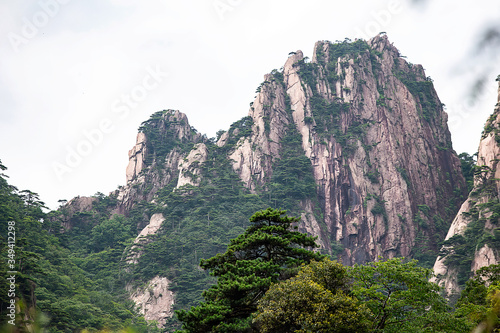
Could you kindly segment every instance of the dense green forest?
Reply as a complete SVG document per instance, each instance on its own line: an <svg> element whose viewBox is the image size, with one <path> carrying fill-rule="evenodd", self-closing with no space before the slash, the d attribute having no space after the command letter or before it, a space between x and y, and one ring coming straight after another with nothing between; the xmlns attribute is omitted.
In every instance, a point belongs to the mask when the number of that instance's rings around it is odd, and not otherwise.
<svg viewBox="0 0 500 333"><path fill-rule="evenodd" d="M133 303L128 299L123 285L118 284L119 266L123 251L127 243L134 234L130 230L130 220L117 216L109 219L102 218L94 228L88 225L82 225L68 233L61 233L63 227L55 216L61 212L44 213L44 204L36 193L26 190L21 191L8 183L6 174L1 173L0 178L0 217L2 257L0 264L1 283L0 287L1 313L0 322L5 332L18 331L13 327L18 327L20 331L74 332L84 329L96 330L107 329L116 330L127 327L137 332L155 331L154 325L148 325L144 319L135 312ZM11 299L16 299L16 308L15 326L8 323L8 307ZM6 280L10 275L7 271L15 271L15 298L9 295L10 282ZM9 247L7 235L9 231L15 233L15 246ZM6 167L0 163L1 170L5 171Z"/></svg>
<svg viewBox="0 0 500 333"><path fill-rule="evenodd" d="M290 216L301 214L300 201L314 192L314 179L308 177L311 165L300 152L300 137L294 127L290 127L283 141L281 158L274 163L275 171L268 188L261 189L264 195L251 194L232 169L227 153L240 138L250 134L251 119L247 117L231 125L228 144L219 148L213 139L204 140L209 154L206 162L199 166L201 173L198 186L186 185L177 189L173 181L158 191L154 202L138 201L126 216L111 213L117 204L116 193L94 195L90 211L73 213L64 201L58 210L47 213L37 194L27 190L21 191L9 184L5 173L0 176L0 214L4 236L13 225L16 233L15 249L17 312L16 325L38 331L57 332L115 330L127 329L136 332L161 332L154 322L147 323L128 298L130 289L140 286L155 276L166 276L172 283L171 288L176 294L174 309L176 313L166 324L164 331L207 332L241 332L249 330L267 332L349 332L393 332L404 323L406 332L468 332L479 324L497 325L498 301L495 295L498 290L497 267L483 269L468 282L456 309L440 296L438 286L426 282L432 272L420 267L416 261L394 260L349 268L329 259L337 259L318 252L311 252L298 261L281 260L271 261L265 266L259 258L235 261L234 252L243 251L248 256L256 250L242 250L241 245L249 247L248 236L259 234L269 241L265 231L255 227L257 219L253 214L269 206L285 208ZM292 229L298 219L281 216L283 211L272 211L286 224L275 243L281 256L287 257L302 245L312 250L315 246L312 240ZM141 258L135 266L125 260L141 228L155 212L163 214L167 222L141 246ZM5 331L14 331L7 322L8 288L7 257L2 262L2 322ZM462 171L470 184L474 175L474 157L461 154ZM153 168L159 153L164 156L174 149L156 151L155 146L162 147L162 143L152 140L149 159ZM145 132L154 127L159 118L154 116L141 127ZM284 244L280 238L290 232L294 246L290 247L290 238ZM194 142L180 142L180 147L188 151ZM1 244L3 249L8 249L8 240L4 237ZM255 248L264 246L257 236ZM387 304L388 299L396 299L395 304Z"/></svg>
<svg viewBox="0 0 500 333"><path fill-rule="evenodd" d="M439 285L428 281L432 276L432 270L419 266L418 261L397 258L347 267L314 251L314 239L295 230L294 224L299 220L285 216L286 211L268 209L254 214L250 219L251 224L243 234L232 240L224 253L200 262L202 267L218 278L217 284L203 293L205 301L187 311L178 311L178 315L183 323L183 332L388 332L469 332L474 329L484 332L496 332L500 330L500 265L493 265L480 269L475 277L468 281L457 304L453 308L441 294Z"/></svg>
<svg viewBox="0 0 500 333"><path fill-rule="evenodd" d="M500 328L500 265L481 268L467 283L457 304L452 306L440 294L440 288L429 281L431 270L418 266L417 261L400 258L349 267L344 266L325 255L311 251L317 246L313 238L297 231L297 218L286 216L285 211L269 209L254 214L247 224L242 212L240 226L229 229L233 237L224 253L225 245L219 241L212 244L220 249L219 254L201 261L201 267L212 273L198 271L198 276L193 276L183 265L198 265L198 261L180 262L171 277L176 281L176 288L189 288L189 283L213 284L211 288L202 293L187 293L201 302L199 306L177 312L186 332L467 332L478 326L482 332L497 332ZM57 215L65 212L43 213L43 205L36 193L19 190L7 182L6 174L0 176L0 215L3 234L15 229L16 310L15 326L10 325L7 306L10 302L8 276L7 257L0 262L2 277L1 292L2 331L69 332L75 331L126 330L130 332L159 332L154 323L148 325L135 311L126 294L125 285L136 274L152 275L161 273L148 266L140 266L134 274L123 268L123 253L137 232L134 223L134 213L128 218L116 215L110 219L100 218L113 201L108 197L98 195L93 217L98 222L94 225L85 223L87 216L82 216L80 225L64 233ZM185 251L198 249L200 259L210 251L184 242ZM173 233L170 238L165 237L164 242L181 242ZM171 260L165 253L149 260ZM4 250L9 248L5 236L0 244ZM248 206L249 211L259 205ZM152 255L150 248L144 255ZM251 200L249 194L240 194ZM171 229L179 231L175 225ZM185 304L194 300L184 300Z"/></svg>

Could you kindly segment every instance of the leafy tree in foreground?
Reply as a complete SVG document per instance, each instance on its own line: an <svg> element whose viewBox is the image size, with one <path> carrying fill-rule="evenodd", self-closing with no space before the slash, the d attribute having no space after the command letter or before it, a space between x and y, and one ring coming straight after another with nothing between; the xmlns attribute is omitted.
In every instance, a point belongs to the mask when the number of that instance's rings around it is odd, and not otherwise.
<svg viewBox="0 0 500 333"><path fill-rule="evenodd" d="M383 262L374 262L363 265L356 265L348 270L353 280L353 292L361 302L365 303L371 312L372 332L469 332L469 327L465 320L454 317L448 310L447 302L439 293L440 288L437 284L428 282L433 270L418 267L416 259L405 263L403 258L396 258Z"/></svg>
<svg viewBox="0 0 500 333"><path fill-rule="evenodd" d="M476 271L475 276L468 280L465 288L462 292L457 304L456 316L466 318L476 325L478 325L475 331L480 332L500 332L500 265L491 265L486 267L483 267Z"/></svg>
<svg viewBox="0 0 500 333"><path fill-rule="evenodd" d="M325 259L319 262L312 261L309 265L302 267L297 276L288 280L272 285L263 298L259 301L258 314L254 321L260 325L260 331L264 333L271 332L327 332L331 333L340 332L348 333L353 332L359 333L368 332L369 325L367 321L368 313L367 309L356 300L349 296L349 286L346 268L340 264L331 260Z"/></svg>
<svg viewBox="0 0 500 333"><path fill-rule="evenodd" d="M183 324L184 332L252 332L252 315L257 309L257 303L273 283L290 278L295 275L300 265L309 262L313 259L320 260L323 256L307 249L317 247L314 238L294 230L292 224L298 222L298 218L286 216L284 210L269 209L257 212L250 218L251 224L244 233L231 241L225 253L219 254L209 259L200 261L202 268L211 270L211 274L218 277L218 282L203 294L205 301L188 311L181 310L176 313Z"/></svg>

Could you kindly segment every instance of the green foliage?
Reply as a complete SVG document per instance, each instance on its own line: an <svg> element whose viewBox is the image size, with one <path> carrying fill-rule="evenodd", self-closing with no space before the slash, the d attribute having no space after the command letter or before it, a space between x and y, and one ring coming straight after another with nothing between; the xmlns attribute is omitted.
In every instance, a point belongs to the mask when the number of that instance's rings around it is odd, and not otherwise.
<svg viewBox="0 0 500 333"><path fill-rule="evenodd" d="M97 251L101 251L107 248L115 248L120 242L124 242L131 238L135 236L131 230L131 226L127 223L125 217L119 215L115 215L110 219L106 220L92 228L91 233L91 245L93 249Z"/></svg>
<svg viewBox="0 0 500 333"><path fill-rule="evenodd" d="M396 166L396 170L400 173L403 179L406 183L409 190L411 187L411 182L406 169L404 167L400 167Z"/></svg>
<svg viewBox="0 0 500 333"><path fill-rule="evenodd" d="M377 215L381 215L383 218L384 224L387 232L388 228L388 218L385 206L385 200L384 200L379 196L371 194L368 199L375 199L375 204L371 210L371 213L376 216Z"/></svg>
<svg viewBox="0 0 500 333"><path fill-rule="evenodd" d="M499 124L495 122L498 115L498 112L493 112L495 113L491 114L486 123L482 133L482 139L486 138L488 134L493 133L495 137L496 142L499 143L500 141L500 131Z"/></svg>
<svg viewBox="0 0 500 333"><path fill-rule="evenodd" d="M474 185L474 167L476 162L474 158L474 155L470 155L465 152L458 155L459 159L460 159L462 172L467 184L469 193L471 191Z"/></svg>
<svg viewBox="0 0 500 333"><path fill-rule="evenodd" d="M241 137L248 137L252 132L253 120L250 116L246 116L232 124L228 132L229 137L227 142L225 146L227 148L231 148L238 142Z"/></svg>
<svg viewBox="0 0 500 333"><path fill-rule="evenodd" d="M302 148L302 138L293 124L289 125L285 137L281 140L282 147L280 154L280 158L275 161L273 168L273 173L268 188L270 201L275 207L279 207L298 213L297 208L298 201L314 197L316 192L316 185L313 173L311 162L305 155Z"/></svg>
<svg viewBox="0 0 500 333"><path fill-rule="evenodd" d="M147 155L145 161L146 165L151 165L154 160L162 162L158 165L162 165L165 158L173 149L178 149L185 152L190 150L194 142L189 140L189 136L179 137L179 126L185 126L182 120L177 120L174 116L174 120L168 120L174 111L172 110L164 110L154 113L148 120L143 122L139 128L139 131L145 134L147 138L146 144L147 150ZM194 135L197 132L191 127L190 134Z"/></svg>
<svg viewBox="0 0 500 333"><path fill-rule="evenodd" d="M406 69L397 68L394 71L395 76L407 87L410 92L419 103L422 118L429 122L434 119L442 107L436 95L432 81L429 77L424 80L417 78L417 75L412 68Z"/></svg>
<svg viewBox="0 0 500 333"><path fill-rule="evenodd" d="M299 66L299 68L298 73L303 81L310 87L313 92L317 92L317 85L318 69L318 65L314 63L306 63L304 60L305 58L293 65L295 66Z"/></svg>
<svg viewBox="0 0 500 333"><path fill-rule="evenodd" d="M295 274L297 267L314 259L320 259L322 256L304 248L313 248L317 246L313 238L292 229L292 224L297 223L298 219L284 215L285 211L270 209L255 213L250 219L251 224L244 233L231 241L226 251L206 260L202 260L200 266L205 269L211 270L211 274L218 277L218 283L202 294L206 300L196 307L192 307L190 311L178 311L177 315L183 323L183 327L186 332L234 332L250 328L251 320L251 314L257 310L257 302L269 288L272 283L289 278Z"/></svg>
<svg viewBox="0 0 500 333"><path fill-rule="evenodd" d="M437 255L435 250L429 246L429 238L422 230L418 229L416 232L415 242L411 252L412 258L418 260L420 266L422 267L431 269L435 263ZM417 218L421 221L423 220L418 213ZM418 223L417 219L414 221Z"/></svg>
<svg viewBox="0 0 500 333"><path fill-rule="evenodd" d="M351 153L356 149L358 141L363 139L366 130L373 122L366 119L354 119L350 125L345 130L340 127L341 122L340 121L341 114L348 112L350 105L349 103L344 103L337 100L330 102L319 96L315 95L310 98L310 104L315 124L315 131L321 138L325 138L329 136L333 136L335 141L339 143L347 154Z"/></svg>
<svg viewBox="0 0 500 333"><path fill-rule="evenodd" d="M497 248L500 243L500 230L498 223L500 216L500 201L495 197L485 203L479 204L471 199L469 211L463 213L464 217L470 220L463 234L457 234L442 243L443 246L439 254L441 257L445 257L445 264L458 269L458 283L463 286L469 278L471 274L470 269L474 255L477 249L482 247L486 244L493 248ZM488 221L494 227L492 231L484 228ZM483 187L483 192L479 191L478 194L485 195Z"/></svg>
<svg viewBox="0 0 500 333"><path fill-rule="evenodd" d="M370 309L371 330L379 332L414 332L431 331L428 326L440 325L441 316L446 317L448 308L445 300L439 293L439 286L428 281L433 271L418 266L415 260L406 262L401 257L382 262L375 262L364 265L356 265L348 270L353 282L352 290L354 295ZM447 329L440 330L440 332L467 332L455 329L464 325L457 319L449 318L450 322Z"/></svg>
<svg viewBox="0 0 500 333"><path fill-rule="evenodd" d="M342 42L333 43L329 43L328 54L330 61L328 65L328 69L332 70L336 67L335 65L339 58L349 55L350 57L355 58L359 54L364 51L369 50L369 46L365 41L360 39L353 42L347 39Z"/></svg>
<svg viewBox="0 0 500 333"><path fill-rule="evenodd" d="M477 326L477 330L483 332L498 332L500 329L500 265L491 265L489 266L480 268L471 279L467 281L466 286L462 292L458 301L457 305L456 316L465 318Z"/></svg>
<svg viewBox="0 0 500 333"><path fill-rule="evenodd" d="M325 259L319 262L313 261L309 265L303 266L296 277L273 285L259 302L257 315L253 322L258 323L261 332L367 332L368 326L366 319L368 313L365 307L359 305L357 301L349 296L349 289L346 269L338 263Z"/></svg>
<svg viewBox="0 0 500 333"><path fill-rule="evenodd" d="M129 226L125 226L126 236L121 232L114 234L108 229L118 227L114 223L119 221L124 223L123 217L117 217L107 221L101 231L95 233L95 245L84 246L80 253L107 247L105 251L94 253L100 256L86 261L76 253L64 246L64 240L69 242L74 241L79 245L77 231L60 234L61 224L56 213L47 214L42 211L43 205L37 194L26 190L20 191L8 184L3 173L0 177L0 227L6 236L8 223L14 222L16 239L15 254L15 269L7 269L5 258L0 261L0 273L2 282L0 282L0 307L6 309L8 297L5 273L10 270L16 270L16 293L17 301L20 306L16 321L21 329L35 328L49 332L65 332L72 331L108 329L117 330L130 326L139 332L145 332L148 328L144 320L136 314L132 306L122 295L124 288L109 284L119 272L118 264L123 252L116 244L130 237ZM79 216L81 223L90 222L88 227L81 226L88 233L92 228L91 215ZM7 237L2 237L0 244L3 252L7 247ZM0 326L8 319L5 315L0 318ZM86 243L93 238L86 237L81 240ZM0 169L6 169L0 162Z"/></svg>
<svg viewBox="0 0 500 333"><path fill-rule="evenodd" d="M478 305L486 305L487 299L487 294L488 290L487 285L498 284L500 283L500 265L491 265L489 266L483 267L477 270L472 278L467 281L466 286L462 292L457 304L457 307L460 307L466 304L470 303Z"/></svg>
<svg viewBox="0 0 500 333"><path fill-rule="evenodd" d="M379 174L378 170L376 170L372 172L366 172L366 177L374 184L378 184L379 182L379 178L380 172Z"/></svg>
<svg viewBox="0 0 500 333"><path fill-rule="evenodd" d="M344 268L341 264L327 260L312 263L302 267L297 276L285 281L272 285L263 298L259 301L258 312L253 322L258 323L261 332L442 332L469 332L475 324L464 317L464 313L457 315L451 312L444 298L439 295L439 286L427 281L431 275L431 270L419 267L416 261L405 262L403 257L382 262L378 262ZM494 291L488 299L493 299Z"/></svg>

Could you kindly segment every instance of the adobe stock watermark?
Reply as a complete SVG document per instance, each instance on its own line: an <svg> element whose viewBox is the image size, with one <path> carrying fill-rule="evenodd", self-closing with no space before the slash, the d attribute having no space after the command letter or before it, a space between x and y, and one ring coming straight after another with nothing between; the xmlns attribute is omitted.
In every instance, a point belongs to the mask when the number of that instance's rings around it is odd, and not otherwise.
<svg viewBox="0 0 500 333"><path fill-rule="evenodd" d="M8 249L4 252L9 254L7 254L7 268L9 269L7 272L7 295L9 299L7 303L8 305L6 308L6 314L8 318L7 322L11 325L15 325L17 305L16 304L16 277L17 273L16 268L17 263L16 259L16 232L15 221L8 221L7 224L7 245Z"/></svg>
<svg viewBox="0 0 500 333"><path fill-rule="evenodd" d="M89 129L85 129L81 132L83 137L75 146L66 145L66 155L63 161L52 161L52 168L58 180L61 182L66 174L70 173L82 163L84 158L92 154L93 150L103 142L105 137L114 131L117 123L110 118L112 117L101 118L96 127ZM140 84L133 87L128 94L123 94L112 103L110 111L122 120L126 118L134 108L147 98L149 92L159 87L160 85L168 75L158 65L154 68L150 67L146 67L146 74L143 78Z"/></svg>
<svg viewBox="0 0 500 333"><path fill-rule="evenodd" d="M218 15L220 19L220 20L224 21L225 17L228 12L233 12L237 6L238 7L244 1L242 0L213 0L212 5L215 11Z"/></svg>
<svg viewBox="0 0 500 333"><path fill-rule="evenodd" d="M390 0L386 8L370 12L372 19L364 25L363 29L357 28L355 30L355 35L363 39L368 40L383 31L391 22L394 16L400 14L403 9L403 5L401 0Z"/></svg>
<svg viewBox="0 0 500 333"><path fill-rule="evenodd" d="M23 24L19 33L9 32L7 37L11 45L15 52L18 52L21 45L25 45L29 43L29 41L36 37L43 28L49 24L50 20L58 14L62 6L67 4L72 0L41 0L37 2L41 10L36 11L32 16L31 19L24 17L22 19Z"/></svg>

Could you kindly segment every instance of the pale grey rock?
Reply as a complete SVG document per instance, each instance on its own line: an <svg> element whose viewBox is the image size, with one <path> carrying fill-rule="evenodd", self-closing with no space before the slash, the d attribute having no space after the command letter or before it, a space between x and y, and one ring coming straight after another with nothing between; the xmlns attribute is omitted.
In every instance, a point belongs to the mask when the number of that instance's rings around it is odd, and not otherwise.
<svg viewBox="0 0 500 333"><path fill-rule="evenodd" d="M157 213L152 215L148 224L141 231L134 241L134 245L130 248L129 253L126 260L127 264L137 264L139 259L142 254L141 247L149 243L147 236L156 234L159 229L164 221L165 221L165 217L161 213Z"/></svg>
<svg viewBox="0 0 500 333"><path fill-rule="evenodd" d="M126 178L127 182L131 181L137 177L140 173L144 167L145 160L146 154L146 137L144 133L140 132L137 134L136 145L128 152L129 158L129 163L126 169Z"/></svg>
<svg viewBox="0 0 500 333"><path fill-rule="evenodd" d="M175 302L175 294L169 289L170 281L164 277L156 276L143 286L131 291L130 299L137 305L140 314L142 314L147 321L157 321L157 328L163 328L167 319L173 317L173 306Z"/></svg>
<svg viewBox="0 0 500 333"><path fill-rule="evenodd" d="M207 146L203 143L199 143L191 150L187 157L179 161L178 170L178 177L177 188L189 184L195 186L199 184L200 171L199 166L206 161L208 154Z"/></svg>

